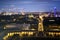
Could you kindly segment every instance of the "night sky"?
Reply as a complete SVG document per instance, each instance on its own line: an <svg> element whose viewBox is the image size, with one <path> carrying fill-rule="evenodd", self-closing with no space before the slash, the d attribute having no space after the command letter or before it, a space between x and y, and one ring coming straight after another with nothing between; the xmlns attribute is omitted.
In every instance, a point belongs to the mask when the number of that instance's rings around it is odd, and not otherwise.
<svg viewBox="0 0 60 40"><path fill-rule="evenodd" d="M47 12L53 10L54 7L56 7L58 12L59 10L60 12L60 1L58 0L0 0L0 12L4 11L11 12L11 11L16 12L21 12L19 11L24 10L26 12Z"/></svg>

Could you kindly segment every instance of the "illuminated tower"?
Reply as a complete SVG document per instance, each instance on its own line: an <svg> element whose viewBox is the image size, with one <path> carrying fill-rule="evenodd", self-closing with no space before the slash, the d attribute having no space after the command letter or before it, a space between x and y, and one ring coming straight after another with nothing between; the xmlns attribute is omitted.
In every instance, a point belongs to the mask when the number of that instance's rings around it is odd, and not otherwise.
<svg viewBox="0 0 60 40"><path fill-rule="evenodd" d="M43 14L41 17L39 14L39 20L38 18L39 22L38 27L38 31L42 31L43 32L44 31L43 24Z"/></svg>
<svg viewBox="0 0 60 40"><path fill-rule="evenodd" d="M49 17L56 17L57 15L56 16L57 10L55 6L53 10L52 9L50 14L49 12Z"/></svg>
<svg viewBox="0 0 60 40"><path fill-rule="evenodd" d="M54 17L56 17L56 10L57 10L55 6L54 8Z"/></svg>

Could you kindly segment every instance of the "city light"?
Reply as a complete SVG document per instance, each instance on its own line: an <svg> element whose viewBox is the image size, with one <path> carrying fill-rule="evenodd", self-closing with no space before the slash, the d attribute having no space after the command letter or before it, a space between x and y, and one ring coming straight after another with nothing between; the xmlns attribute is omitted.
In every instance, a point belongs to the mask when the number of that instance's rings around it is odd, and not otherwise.
<svg viewBox="0 0 60 40"><path fill-rule="evenodd" d="M54 38L60 39L60 4L59 6L60 2L59 0L1 0L0 3L0 40L36 40L34 39L39 40L43 39L42 40L45 38L48 39L48 38L51 39L56 39Z"/></svg>

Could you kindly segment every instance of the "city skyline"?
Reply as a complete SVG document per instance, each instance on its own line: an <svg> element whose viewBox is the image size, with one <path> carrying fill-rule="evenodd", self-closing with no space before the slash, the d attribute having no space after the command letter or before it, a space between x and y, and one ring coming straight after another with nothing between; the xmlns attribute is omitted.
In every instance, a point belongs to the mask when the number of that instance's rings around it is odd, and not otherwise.
<svg viewBox="0 0 60 40"><path fill-rule="evenodd" d="M60 4L59 6L60 2L59 0L1 0L0 3L0 12L5 11L10 12L14 11L12 12L21 12L23 10L26 12L48 12L52 10L53 10L54 7L56 7L58 12L59 10L60 12Z"/></svg>

